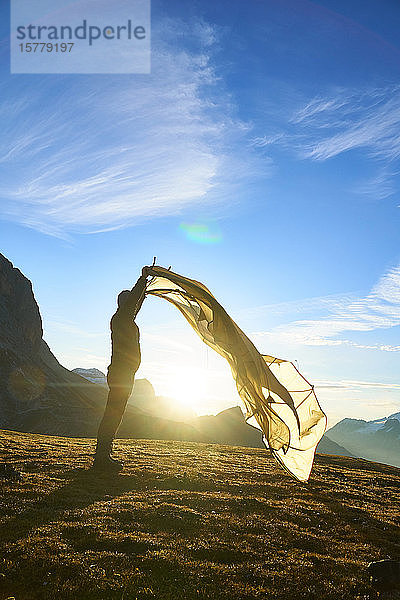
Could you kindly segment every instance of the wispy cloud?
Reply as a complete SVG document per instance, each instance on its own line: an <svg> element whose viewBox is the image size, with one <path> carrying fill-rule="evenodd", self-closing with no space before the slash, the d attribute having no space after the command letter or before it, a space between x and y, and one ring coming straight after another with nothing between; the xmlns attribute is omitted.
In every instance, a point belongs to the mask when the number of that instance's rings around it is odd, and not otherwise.
<svg viewBox="0 0 400 600"><path fill-rule="evenodd" d="M284 134L280 133L282 134L277 134L269 136L266 136L256 137L251 140L252 145L256 147L263 148L279 142L284 139Z"/></svg>
<svg viewBox="0 0 400 600"><path fill-rule="evenodd" d="M370 295L371 297L378 301L382 300L388 303L388 305L393 304L400 305L400 265L391 270L379 280L377 284L374 287ZM399 306L396 306L395 310L395 314L398 318L400 314L399 310ZM385 308L391 312L390 305Z"/></svg>
<svg viewBox="0 0 400 600"><path fill-rule="evenodd" d="M276 145L284 148L289 152L294 152L297 157L304 160L325 161L349 151L359 150L367 157L376 161L376 172L354 186L353 192L379 199L383 199L395 193L397 189L394 180L399 171L400 147L400 86L393 86L383 88L373 88L366 90L337 89L332 93L312 99L294 111L289 119L281 119L281 127L274 126L274 133L253 138L252 145L257 148Z"/></svg>
<svg viewBox="0 0 400 600"><path fill-rule="evenodd" d="M315 381L315 386L321 389L357 389L368 388L375 389L400 390L400 384L396 384L381 382L360 381L354 380L322 380L320 381Z"/></svg>
<svg viewBox="0 0 400 600"><path fill-rule="evenodd" d="M358 181L354 186L352 191L358 194L372 199L383 200L395 194L397 190L395 179L398 176L399 172L395 170L384 167L378 170L377 173L363 181Z"/></svg>
<svg viewBox="0 0 400 600"><path fill-rule="evenodd" d="M278 303L279 304L270 304L258 306L240 310L236 314L237 318L246 317L257 317L262 318L263 314L276 315L283 315L287 313L302 313L319 310L333 310L347 303L348 304L356 299L356 295L353 293L351 294L333 294Z"/></svg>
<svg viewBox="0 0 400 600"><path fill-rule="evenodd" d="M347 151L358 148L365 148L369 155L391 160L399 158L400 154L400 86L395 86L390 88L374 89L364 92L343 90L339 91L335 97L315 99L294 114L291 120L292 124L305 130L297 132L306 143L298 150L304 158L312 158L316 160L325 160ZM304 136L310 139L304 140Z"/></svg>
<svg viewBox="0 0 400 600"><path fill-rule="evenodd" d="M153 72L150 76L80 79L70 81L41 79L41 85L30 86L13 81L0 108L4 131L0 141L1 211L4 217L50 234L59 235L74 231L89 232L116 229L128 226L140 219L177 213L189 205L205 202L210 193L229 177L229 145L246 132L247 125L231 117L229 97L224 96L219 103L214 96L217 78L211 64L212 48L218 33L211 26L199 21L192 28L191 39L197 49L189 51L178 50L167 40L172 24L163 26L163 37L153 54Z"/></svg>
<svg viewBox="0 0 400 600"><path fill-rule="evenodd" d="M298 344L316 346L336 346L345 345L359 348L380 350L388 352L400 352L400 345L393 345L382 342L373 344L362 344L350 339L340 336L345 332L367 332L377 330L389 329L400 325L400 265L389 270L377 283L368 295L356 299L343 296L337 296L312 299L299 304L303 309L312 308L324 309L326 314L325 318L297 320L290 323L276 327L269 331L258 331L253 333L254 336L276 338L289 344ZM289 309L285 303L284 308Z"/></svg>

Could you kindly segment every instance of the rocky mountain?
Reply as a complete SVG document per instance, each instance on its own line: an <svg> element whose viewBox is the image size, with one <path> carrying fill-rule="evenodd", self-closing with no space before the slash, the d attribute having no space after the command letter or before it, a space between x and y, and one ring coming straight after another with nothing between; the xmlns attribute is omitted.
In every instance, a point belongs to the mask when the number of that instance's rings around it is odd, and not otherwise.
<svg viewBox="0 0 400 600"><path fill-rule="evenodd" d="M92 435L106 396L105 390L98 388L61 366L43 339L42 323L39 309L33 294L31 282L0 253L0 428L65 435Z"/></svg>
<svg viewBox="0 0 400 600"><path fill-rule="evenodd" d="M0 253L0 428L27 432L80 437L95 437L107 397L104 375L96 369L69 371L59 363L44 340L41 316L33 292L31 282ZM146 380L137 380L122 423L118 436L128 438L170 439L186 441L210 441L210 437L189 423L179 422L166 418L162 413L154 414L155 407L160 406L151 383ZM144 410L153 407L153 412ZM166 404L166 399L162 399L162 403Z"/></svg>
<svg viewBox="0 0 400 600"><path fill-rule="evenodd" d="M150 415L170 420L189 423L191 418L195 417L195 413L190 406L184 406L176 402L171 398L164 396L157 396L151 383L146 379L138 379L135 382L132 394L129 400L130 405Z"/></svg>
<svg viewBox="0 0 400 600"><path fill-rule="evenodd" d="M181 422L188 422L195 417L194 411L189 407L180 406L171 398L164 396L156 396L154 389L150 381L144 378L142 379L135 379L134 387L131 396L128 401L129 405L134 407L144 413L165 419ZM101 371L95 368L88 369L76 368L72 371L88 380L103 386L107 386L106 375Z"/></svg>
<svg viewBox="0 0 400 600"><path fill-rule="evenodd" d="M324 454L328 454L332 455L353 457L354 455L346 448L340 445L335 442L325 433L317 446L317 453Z"/></svg>
<svg viewBox="0 0 400 600"><path fill-rule="evenodd" d="M107 388L66 369L59 363L43 339L42 321L31 283L7 258L0 254L0 428L29 432L68 436L95 436L107 397ZM119 435L123 437L141 437L204 441L201 435L189 425L148 416L133 406L128 406ZM101 378L98 371L91 371L93 378ZM139 395L142 385L138 381Z"/></svg>
<svg viewBox="0 0 400 600"><path fill-rule="evenodd" d="M184 405L181 403L177 403L174 399L167 396L155 396L152 403L147 403L133 396L130 401L135 406L154 415L161 415L165 418L174 420L180 422L185 422L190 423L191 420L197 416L190 405Z"/></svg>
<svg viewBox="0 0 400 600"><path fill-rule="evenodd" d="M175 422L177 427L182 427L184 423L191 428L196 439L223 444L246 446L260 448L264 447L260 430L246 424L242 411L239 406L224 410L215 416L211 415L196 417L191 409L179 406L170 398L162 396L156 396L152 384L146 379L136 379L129 404L147 415L170 422ZM79 368L72 370L91 381L95 379L106 385L105 375L97 369L84 369ZM125 428L123 423L119 432L124 432Z"/></svg>
<svg viewBox="0 0 400 600"><path fill-rule="evenodd" d="M0 428L46 434L82 437L95 436L107 396L104 373L96 369L76 369L72 372L63 367L57 360L44 340L41 316L33 292L31 282L0 253ZM136 381L118 436L123 437L213 442L262 448L261 434L258 430L246 424L241 409L237 407L223 411L215 416L194 417L189 409L186 413L173 409L170 399L156 396L151 383L143 379ZM387 418L369 422L352 419L346 419L335 425L321 441L318 447L318 452L342 455L353 455L400 466L400 412Z"/></svg>
<svg viewBox="0 0 400 600"><path fill-rule="evenodd" d="M225 444L245 446L259 448L263 448L262 436L260 431L246 423L242 411L239 406L227 409L214 416L210 415L195 417L191 410L177 409L173 401L169 398L155 395L154 388L148 380L138 378L135 382L133 393L128 403L146 414L155 417L177 422L183 422L188 424L207 441ZM317 448L318 453L352 457L353 455L350 451L333 441L325 433ZM106 385L106 375L95 368L90 369L76 368L74 372L91 381Z"/></svg>
<svg viewBox="0 0 400 600"><path fill-rule="evenodd" d="M211 415L201 416L191 420L190 423L196 430L207 436L213 441L222 444L243 446L259 448L263 448L262 436L262 432L258 429L246 423L241 408L237 406L225 410L219 413L215 416Z"/></svg>
<svg viewBox="0 0 400 600"><path fill-rule="evenodd" d="M343 445L351 451L355 456L400 467L400 413L396 413L387 417L371 421L367 421L347 418L338 423L328 431L329 438L339 444Z"/></svg>

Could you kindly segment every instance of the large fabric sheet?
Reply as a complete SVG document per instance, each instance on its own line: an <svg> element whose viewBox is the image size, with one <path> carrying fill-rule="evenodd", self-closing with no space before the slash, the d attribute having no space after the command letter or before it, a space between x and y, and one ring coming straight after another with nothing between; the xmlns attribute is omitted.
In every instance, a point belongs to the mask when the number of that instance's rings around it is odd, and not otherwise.
<svg viewBox="0 0 400 600"><path fill-rule="evenodd" d="M307 481L311 471L316 447L326 428L326 417L317 400L313 387L299 372L291 362L260 354L252 342L235 323L206 287L201 283L182 276L159 266L153 266L150 271L152 278L147 285L146 293L163 298L174 305L183 315L195 331L205 343L228 361L237 387L238 393L246 408L246 420L262 430L264 442L278 462L298 480Z"/></svg>

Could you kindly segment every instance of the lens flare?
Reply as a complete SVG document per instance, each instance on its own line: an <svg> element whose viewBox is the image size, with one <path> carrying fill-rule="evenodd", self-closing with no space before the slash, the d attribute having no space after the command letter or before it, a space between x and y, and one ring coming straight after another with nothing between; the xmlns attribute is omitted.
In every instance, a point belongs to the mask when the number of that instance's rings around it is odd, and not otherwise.
<svg viewBox="0 0 400 600"><path fill-rule="evenodd" d="M45 388L46 382L46 377L42 370L34 366L29 365L21 365L19 368L15 368L10 374L7 387L16 400L23 402L28 402L33 400L41 395Z"/></svg>
<svg viewBox="0 0 400 600"><path fill-rule="evenodd" d="M196 243L208 245L221 243L222 239L222 233L217 224L203 223L180 223L179 228L187 239Z"/></svg>

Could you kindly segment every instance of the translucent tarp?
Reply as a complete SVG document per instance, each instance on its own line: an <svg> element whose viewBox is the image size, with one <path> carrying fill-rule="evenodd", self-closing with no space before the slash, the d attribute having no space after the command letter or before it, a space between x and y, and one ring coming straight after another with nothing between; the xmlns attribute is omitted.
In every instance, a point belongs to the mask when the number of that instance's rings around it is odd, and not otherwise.
<svg viewBox="0 0 400 600"><path fill-rule="evenodd" d="M254 345L230 317L206 287L200 283L158 266L154 266L149 270L152 277L147 286L146 293L163 298L172 303L183 315L195 331L205 343L228 361L240 396L245 406L247 421L262 430L264 443L270 450L279 463L300 481L307 481L311 471L316 447L326 428L326 417L317 400L313 387L299 372L291 362L260 354Z"/></svg>

